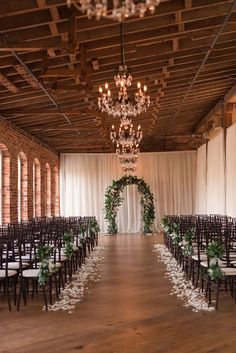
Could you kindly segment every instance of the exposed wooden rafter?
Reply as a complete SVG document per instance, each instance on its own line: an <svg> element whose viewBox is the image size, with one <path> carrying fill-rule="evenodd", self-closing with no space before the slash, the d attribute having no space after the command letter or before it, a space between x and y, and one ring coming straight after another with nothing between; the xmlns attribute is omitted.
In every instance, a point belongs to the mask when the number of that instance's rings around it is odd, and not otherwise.
<svg viewBox="0 0 236 353"><path fill-rule="evenodd" d="M9 0L0 5L0 69L3 76L0 86L0 112L7 120L60 151L94 152L113 151L109 137L109 129L112 124L119 125L118 120L100 113L97 109L98 87L107 81L115 98L117 92L113 78L120 61L120 28L117 22L104 19L97 21L93 19L89 20L72 6L69 10L64 0L20 0ZM125 58L133 76L133 83L129 90L130 97L134 97L137 81L147 85L151 100L151 105L147 112L134 119L134 124L140 123L144 131L144 137L141 144L141 151L153 151L175 149L193 149L202 143L201 133L211 125L213 120L218 124L218 118L222 111L222 103L227 103L225 116L228 123L234 121L236 114L233 108L236 100L236 89L232 88L236 80L236 65L235 61L236 49L236 13L234 9L226 21L223 30L220 31L227 15L232 8L233 0L166 0L161 2L155 13L140 19L135 17L125 20ZM34 76L35 80L28 76L29 72L23 72L24 66L16 62L13 52L17 54ZM214 38L220 30L216 42L212 45ZM8 87L2 83L8 81ZM204 65L197 71L204 60ZM207 59L203 60L209 50Z"/></svg>
<svg viewBox="0 0 236 353"><path fill-rule="evenodd" d="M4 86L6 88L12 93L17 93L19 90L16 85L11 82L7 77L0 73L0 84Z"/></svg>

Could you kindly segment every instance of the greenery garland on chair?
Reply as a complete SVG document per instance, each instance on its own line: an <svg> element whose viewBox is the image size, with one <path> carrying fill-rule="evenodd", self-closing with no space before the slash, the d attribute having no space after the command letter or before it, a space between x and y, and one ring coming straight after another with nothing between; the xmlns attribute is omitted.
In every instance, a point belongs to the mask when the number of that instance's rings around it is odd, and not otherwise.
<svg viewBox="0 0 236 353"><path fill-rule="evenodd" d="M50 255L51 255L53 249L51 246L47 245L40 245L37 252L37 256L40 262L39 270L39 274L38 281L40 287L44 286L49 276L57 271L57 268L52 259L50 259Z"/></svg>
<svg viewBox="0 0 236 353"><path fill-rule="evenodd" d="M209 276L210 276L211 280L218 280L222 278L223 277L223 273L221 269L219 264L219 260L223 257L224 251L224 247L222 243L216 240L212 240L211 244L210 242L206 250L207 255L209 259L209 266L207 271Z"/></svg>
<svg viewBox="0 0 236 353"><path fill-rule="evenodd" d="M118 209L121 204L123 200L121 193L125 186L134 184L138 186L138 191L141 195L142 216L142 220L144 224L143 234L147 234L152 232L151 228L155 218L155 211L153 199L153 195L150 190L150 187L145 183L143 179L140 179L136 176L124 176L118 180L113 180L112 185L107 187L105 194L105 218L108 223L108 233L113 235L117 234L118 230L116 219Z"/></svg>

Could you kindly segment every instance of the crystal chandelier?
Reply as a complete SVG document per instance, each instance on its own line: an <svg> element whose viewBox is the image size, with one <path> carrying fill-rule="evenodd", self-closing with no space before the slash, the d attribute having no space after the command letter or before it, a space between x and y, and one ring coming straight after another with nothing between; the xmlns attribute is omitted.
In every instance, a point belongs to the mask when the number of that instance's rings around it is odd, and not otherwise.
<svg viewBox="0 0 236 353"><path fill-rule="evenodd" d="M117 99L113 100L111 91L107 82L105 84L105 88L99 87L100 98L98 96L98 108L109 115L120 118L136 117L137 115L146 111L150 104L150 98L147 92L147 85L142 86L140 82L137 83L137 90L134 98L132 101L128 94L128 89L132 83L132 76L128 68L125 64L124 51L123 26L123 23L121 23L121 64L119 67L118 72L114 75L114 79L116 86L118 89L118 95Z"/></svg>
<svg viewBox="0 0 236 353"><path fill-rule="evenodd" d="M161 0L147 0L143 1L125 0L115 0L111 1L105 0L67 0L68 7L70 7L72 3L77 9L83 13L86 13L87 17L90 18L94 17L98 20L103 17L106 17L110 19L121 21L131 16L136 16L143 17L148 10L152 15L155 11L155 8L160 4Z"/></svg>
<svg viewBox="0 0 236 353"><path fill-rule="evenodd" d="M118 133L114 130L114 125L112 125L112 130L110 134L110 137L113 143L116 144L116 148L130 148L128 149L134 148L138 148L141 140L143 136L143 134L141 130L141 126L139 125L137 130L136 132L134 128L131 119L127 119L123 118L122 117Z"/></svg>
<svg viewBox="0 0 236 353"><path fill-rule="evenodd" d="M126 159L120 160L121 165L121 169L125 172L131 172L136 171L137 167L136 162L137 157L136 159L132 158L132 156L130 156Z"/></svg>
<svg viewBox="0 0 236 353"><path fill-rule="evenodd" d="M136 169L136 163L139 152L140 152L139 147L140 142L143 136L140 125L139 124L138 128L136 132L134 128L131 119L123 118L122 117L118 133L114 130L114 125L112 126L112 130L110 136L112 141L116 146L116 152L119 158L121 165L122 170L126 172L135 171Z"/></svg>
<svg viewBox="0 0 236 353"><path fill-rule="evenodd" d="M120 163L121 165L121 169L126 172L128 172L135 171L137 167L136 163L139 152L139 148L135 147L136 148L127 148L121 147L116 149L116 153L118 154Z"/></svg>

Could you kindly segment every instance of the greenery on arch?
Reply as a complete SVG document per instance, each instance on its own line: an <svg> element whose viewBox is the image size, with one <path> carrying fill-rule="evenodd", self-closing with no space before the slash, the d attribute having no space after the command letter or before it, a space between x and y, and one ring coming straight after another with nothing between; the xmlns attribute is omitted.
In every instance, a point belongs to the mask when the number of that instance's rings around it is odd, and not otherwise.
<svg viewBox="0 0 236 353"><path fill-rule="evenodd" d="M125 186L133 184L137 185L139 194L141 195L142 219L144 226L143 233L146 234L153 232L151 228L153 224L155 217L155 210L154 206L153 195L150 190L150 188L143 179L140 179L136 176L126 176L126 175L121 178L115 181L115 180L112 181L112 185L107 187L105 194L105 218L108 223L108 233L113 235L117 234L118 230L116 219L118 209L121 204L123 200L121 193Z"/></svg>

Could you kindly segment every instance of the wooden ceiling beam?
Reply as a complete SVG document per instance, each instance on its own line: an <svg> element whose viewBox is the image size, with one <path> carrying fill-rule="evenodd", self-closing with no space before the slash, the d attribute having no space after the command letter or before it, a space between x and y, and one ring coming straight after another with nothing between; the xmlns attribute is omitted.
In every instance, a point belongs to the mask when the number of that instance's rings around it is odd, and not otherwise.
<svg viewBox="0 0 236 353"><path fill-rule="evenodd" d="M145 51L141 51L134 56L131 49L130 55L126 48L126 59L127 61L131 60L135 58L140 58L151 57L156 55L156 59L158 59L158 54L157 49L154 54L150 50ZM198 48L192 48L190 49L184 49L178 52L171 54L173 57L180 58L184 58L192 55L201 53L202 49ZM42 52L34 52L30 53L26 53L22 54L22 58L27 64L31 62L36 60L40 65L42 58ZM159 53L159 57L165 59L163 60L168 60L170 57L171 45L166 47L165 48L166 43L160 43L160 48L158 44L158 48L162 54ZM10 56L1 59L1 65L4 67L11 66L13 62ZM107 55L107 61L108 61L111 54L114 56L114 52L110 48L110 50L104 51L97 56L100 57L102 53ZM50 65L56 65L56 62L60 62L62 58L50 59ZM224 49L218 48L219 52L227 50L229 51L234 49L232 47L232 41L229 48L222 48ZM116 53L119 63L120 53L119 47L117 48L117 53ZM94 57L94 53L88 52L88 58ZM216 51L212 52L212 56L216 55ZM236 47L236 40L235 43L234 47ZM102 59L101 62L102 63L104 59ZM169 49L169 54L167 53ZM63 62L66 64L66 61Z"/></svg>
<svg viewBox="0 0 236 353"><path fill-rule="evenodd" d="M19 90L17 86L9 80L6 76L1 73L0 74L0 84L2 84L5 88L12 93L17 93Z"/></svg>
<svg viewBox="0 0 236 353"><path fill-rule="evenodd" d="M178 25L176 26L173 24L176 22L171 23L173 25L170 25L170 19L166 20L166 27L163 27L163 24L158 21L153 21L152 27L147 30L148 26L149 16L146 20L146 26L139 32L137 32L137 27L136 23L131 22L127 22L127 27L129 23L133 24L133 29L128 27L126 35L126 42L129 43L143 41L147 39L150 41L151 38L155 38L155 42L159 38L163 41L163 37L172 35L181 37L188 36L193 32L191 31L197 31L201 30L199 22L196 26L196 28L192 27L184 31L179 31ZM78 31L78 36L80 43L88 43L88 50L93 49L94 45L102 47L102 45L110 46L111 45L119 45L119 30L118 26L114 26L115 31L111 31L111 27L109 30L101 28L103 31L105 37L101 40L102 34L100 30L95 31L91 29L91 34L89 34L89 31ZM210 20L206 23L204 20L202 23L202 29L210 28L213 26L219 26L222 21L222 18L218 18L218 22L216 23L213 21L212 25ZM60 34L67 33L68 31L68 22L58 22L58 30ZM24 39L29 41L30 39L34 39L33 33L25 33L26 37ZM17 40L17 33L13 33L15 34L10 37ZM73 51L73 44L68 48ZM216 16L215 9L214 10L214 16ZM222 8L222 15L224 15L224 12ZM20 35L22 39L22 34L20 30Z"/></svg>
<svg viewBox="0 0 236 353"><path fill-rule="evenodd" d="M0 3L0 18L3 17L11 17L12 15L21 14L25 15L30 12L38 12L38 7L37 3L31 0L26 0L22 1L16 0L13 0L9 1L4 1L4 3ZM51 4L47 4L45 8L47 9L52 7L59 6L64 6L65 4L65 0L57 0L55 5L56 2L51 1Z"/></svg>
<svg viewBox="0 0 236 353"><path fill-rule="evenodd" d="M145 27L145 23L149 22L153 22L160 23L160 25L163 25L162 18L166 18L169 14L169 22L170 20L170 15L178 12L182 12L188 14L188 21L196 17L195 12L191 11L192 9L185 7L182 0L175 0L175 2L167 2L164 6L160 5L157 12L153 15L146 16L142 19L143 27ZM219 13L224 13L226 6L229 2L229 0L223 1L215 1L214 4L210 4L206 6L208 4L202 4L200 8L204 9L203 14L198 11L197 18L201 17L205 18L204 12L208 9L209 13L212 16ZM104 28L105 32L109 27L108 31L112 29L116 24L116 22L104 19L97 21L91 18L90 23L90 28L94 31ZM14 28L22 28L22 21L17 12L8 11L8 17L10 16L12 20L13 25L11 26ZM59 9L62 5L60 1L56 3L52 6L46 4L43 6L43 1L39 0L38 4L41 10L43 7L45 16L48 12L48 8L50 11L55 8ZM86 17L77 11L77 17L80 22L80 27L82 30L86 30L88 26L88 21ZM141 20L135 17L125 22L128 29L129 29L129 26L136 26L136 23ZM30 9L30 5L28 12L31 12L30 16L25 17L25 22L30 24L30 20L33 16L37 9L36 7ZM61 21L68 21L69 10L61 12ZM47 18L45 22L43 22L43 19L39 19L39 23L43 23L47 23ZM196 1L194 5L194 11L198 8ZM6 27L8 28L9 24L6 23ZM1 30L5 30L2 27ZM2 14L0 11L0 16ZM57 5L58 7L54 6Z"/></svg>
<svg viewBox="0 0 236 353"><path fill-rule="evenodd" d="M39 85L37 81L31 76L23 66L19 64L14 64L13 67L24 79L31 87L35 89L39 89Z"/></svg>
<svg viewBox="0 0 236 353"><path fill-rule="evenodd" d="M101 114L96 110L97 92L98 86L108 80L113 93L115 88L113 78L116 67L120 64L120 49L119 24L105 19L99 21L89 20L78 12L71 13L61 1L51 0L24 0L24 4L15 3L15 12L10 9L8 19L0 21L1 40L5 43L2 49L0 40L0 68L3 74L19 88L18 94L10 95L5 88L0 86L0 109L7 119L59 150L88 151L113 151L109 136L109 131L114 118ZM147 84L152 103L148 111L137 118L144 129L144 137L141 147L149 151L151 145L147 136L148 128L152 135L160 136L165 134L167 122L174 114L186 91L186 87L192 79L232 3L228 0L176 0L162 2L154 15L148 15L141 19L133 18L125 20L125 42L126 62L131 68L134 79ZM236 17L234 12L219 38L202 71L182 105L173 128L179 134L190 134L198 122L210 111L217 100L224 95L236 76L236 67L234 61L236 50ZM16 44L15 48L23 50L20 56L43 85L56 102L57 110L53 109L53 105L43 93L28 86L27 79L13 69L14 60L7 50L12 44ZM153 145L152 149L171 148L191 148L192 138L179 136L167 139L166 146L158 138ZM89 72L92 58L99 60L99 70ZM49 56L45 66L46 76L42 76L42 61L46 50ZM136 90L134 84L128 92L132 96ZM92 81L86 85L78 84L81 77L84 82ZM64 119L63 114L68 115L68 120ZM27 15L23 17L23 9ZM5 42L6 37L9 43Z"/></svg>
<svg viewBox="0 0 236 353"><path fill-rule="evenodd" d="M209 112L204 118L200 120L196 126L195 125L194 131L197 132L206 124L206 122L213 118L218 114L221 114L223 104L227 104L227 102L229 102L232 97L232 96L236 95L236 84L231 87L231 88L217 103Z"/></svg>
<svg viewBox="0 0 236 353"><path fill-rule="evenodd" d="M81 74L81 69L75 69L71 70L66 68L53 68L45 71L42 75L42 77L73 77L80 76Z"/></svg>
<svg viewBox="0 0 236 353"><path fill-rule="evenodd" d="M0 114L5 115L43 115L54 116L60 114L61 112L60 110L42 109L44 108L40 109L24 110L16 109L18 110L2 110L1 109ZM84 111L79 109L75 110L70 109L66 109L62 111L64 112L62 113L73 115L77 115L81 112L82 114Z"/></svg>
<svg viewBox="0 0 236 353"><path fill-rule="evenodd" d="M13 50L16 51L30 51L48 49L48 48L53 49L59 49L64 48L68 50L72 49L71 48L71 44L67 42L64 42L55 38L49 38L46 40L37 40L29 42L18 42L20 43L12 42L7 42L0 40L0 52L4 51L8 52Z"/></svg>

